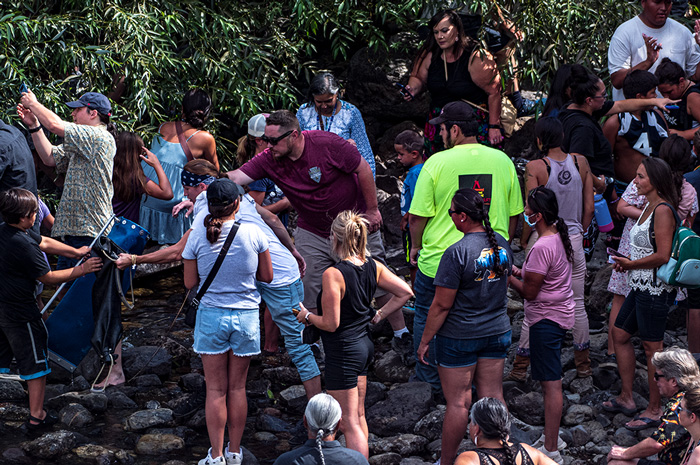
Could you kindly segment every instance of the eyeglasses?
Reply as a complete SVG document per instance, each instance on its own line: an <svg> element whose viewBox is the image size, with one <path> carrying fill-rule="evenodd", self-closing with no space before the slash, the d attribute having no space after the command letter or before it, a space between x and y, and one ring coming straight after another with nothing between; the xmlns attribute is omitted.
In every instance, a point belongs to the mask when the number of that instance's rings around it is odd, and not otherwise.
<svg viewBox="0 0 700 465"><path fill-rule="evenodd" d="M681 404L678 404L676 408L677 415L684 411L688 413L691 413L685 408L683 408Z"/></svg>
<svg viewBox="0 0 700 465"><path fill-rule="evenodd" d="M269 137L265 135L261 136L261 139L265 142L273 146L277 145L280 141L287 137L293 132L296 130L291 130L278 137Z"/></svg>
<svg viewBox="0 0 700 465"><path fill-rule="evenodd" d="M456 210L448 209L448 215L451 216L454 214L461 213L463 212L461 212Z"/></svg>
<svg viewBox="0 0 700 465"><path fill-rule="evenodd" d="M596 99L605 99L607 98L607 94L602 94L604 95L596 95L591 97L591 98Z"/></svg>
<svg viewBox="0 0 700 465"><path fill-rule="evenodd" d="M655 381L657 381L661 378L665 378L665 375L657 372L653 375Z"/></svg>

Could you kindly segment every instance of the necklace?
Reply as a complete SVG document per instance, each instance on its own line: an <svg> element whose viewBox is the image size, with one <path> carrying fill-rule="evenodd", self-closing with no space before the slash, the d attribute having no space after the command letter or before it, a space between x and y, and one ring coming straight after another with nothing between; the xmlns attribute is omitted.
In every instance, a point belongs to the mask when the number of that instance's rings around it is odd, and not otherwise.
<svg viewBox="0 0 700 465"><path fill-rule="evenodd" d="M333 122L334 117L337 112L337 110L338 102L337 101L335 107L334 105L333 111L330 117L327 117L327 128L324 128L323 117L317 110L318 124L318 129L322 131L331 131L331 129Z"/></svg>

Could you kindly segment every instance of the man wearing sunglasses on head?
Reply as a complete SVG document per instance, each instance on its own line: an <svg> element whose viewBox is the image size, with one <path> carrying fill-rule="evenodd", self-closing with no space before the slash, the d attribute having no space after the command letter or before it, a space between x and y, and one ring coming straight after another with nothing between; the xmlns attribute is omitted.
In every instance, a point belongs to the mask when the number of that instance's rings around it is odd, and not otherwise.
<svg viewBox="0 0 700 465"><path fill-rule="evenodd" d="M337 215L344 210L352 210L364 214L370 223L368 241L368 247L373 258L383 261L385 254L380 232L381 220L372 170L355 146L335 134L325 131L301 131L299 123L294 113L286 110L273 112L267 119L263 139L269 147L239 168L226 174L237 184L246 185L258 179L269 177L284 192L298 213L298 225L295 235L295 245L307 263L306 274L303 278L304 290L304 307L315 313L317 296L321 288L321 278L324 270L337 262L331 253L329 242L331 224ZM396 338L394 346L407 364L416 363L409 358L412 351L402 312L394 312L389 319ZM379 289L375 295L378 307L391 297Z"/></svg>

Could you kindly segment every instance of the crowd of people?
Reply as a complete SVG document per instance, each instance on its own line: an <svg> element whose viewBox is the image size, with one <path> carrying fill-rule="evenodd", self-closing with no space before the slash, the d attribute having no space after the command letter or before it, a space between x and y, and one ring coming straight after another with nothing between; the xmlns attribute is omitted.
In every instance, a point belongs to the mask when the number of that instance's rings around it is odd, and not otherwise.
<svg viewBox="0 0 700 465"><path fill-rule="evenodd" d="M401 223L408 280L396 275L386 264L377 194L375 157L359 109L341 98L341 87L333 74L321 73L312 79L306 101L297 111L279 110L252 116L237 151L238 168L222 174L213 135L204 130L213 102L203 89L190 90L183 96L181 120L161 124L149 150L137 134L117 130L110 120L112 103L102 94L91 91L68 103L73 122L64 121L26 88L16 109L40 161L66 177L50 237L41 236L35 165L26 138L16 127L0 122L0 233L8 244L0 259L5 278L0 285L0 372L8 372L12 359L29 392L28 429L39 430L58 420L43 407L48 362L47 333L37 301L37 282L54 285L99 270L102 261L87 257L92 240L115 213L145 227L163 248L141 255L120 254L118 268L183 260L184 286L199 295L193 349L201 357L206 383L183 416L203 405L211 447L199 465L240 465L247 410L245 383L251 358L262 351L278 354L280 335L310 399L303 419L310 440L299 449L282 455L275 464L369 463L369 432L365 414L366 385L375 350L369 328L387 318L393 332L391 348L446 404L438 464L562 464L566 443L558 436L563 406L561 350L567 331L572 330L576 376L592 377L589 316L584 299L586 264L603 230L612 270L608 346L601 368L617 368L621 382L621 394L600 404L603 410L635 417L624 426L633 431L656 427L656 432L633 447L613 447L607 459L612 465L653 462L674 465L700 463L700 372L700 290L675 286L660 280L656 270L669 261L675 229L683 225L700 230L697 190L700 186L696 149L700 140L700 21L692 32L671 18L671 0L641 0L642 13L618 27L608 48L613 100L601 78L578 63L562 65L553 78L547 101L535 125L535 141L541 155L527 164L522 185L512 160L500 148L506 134L501 108L513 104L520 115L529 111L513 81L504 96L497 68L521 35L510 24L501 29L508 39L486 51L479 48L457 11L441 10L429 22L430 34L418 53L402 92L406 101L428 91L432 102L423 133L410 129L395 136L396 158L406 170L401 197ZM513 444L503 392L504 369L513 334L507 310L509 288L524 298L524 321L514 362L506 380L539 380L544 398L544 433L533 445ZM675 302L688 300L688 349L663 347L667 315ZM633 396L636 360L632 336L641 338L649 385L648 404L638 407ZM98 388L125 383L118 344L116 364ZM517 267L511 246L520 226L524 262ZM403 311L414 296L412 329L407 327ZM466 433L477 449L457 455ZM296 212L297 226L292 238L287 229L290 211ZM54 272L43 253L60 255ZM346 448L334 439L342 431ZM63 139L53 146L49 134Z"/></svg>

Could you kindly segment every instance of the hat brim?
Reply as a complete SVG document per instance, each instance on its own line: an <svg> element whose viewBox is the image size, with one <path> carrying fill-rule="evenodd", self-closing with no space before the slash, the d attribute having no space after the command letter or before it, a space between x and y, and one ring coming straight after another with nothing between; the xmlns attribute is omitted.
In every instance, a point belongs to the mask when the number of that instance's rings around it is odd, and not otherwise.
<svg viewBox="0 0 700 465"><path fill-rule="evenodd" d="M441 116L439 116L430 120L429 119L429 124L436 126L445 122L447 119Z"/></svg>
<svg viewBox="0 0 700 465"><path fill-rule="evenodd" d="M86 105L79 101L70 101L72 102L67 102L66 105L71 108L78 108L85 107Z"/></svg>

